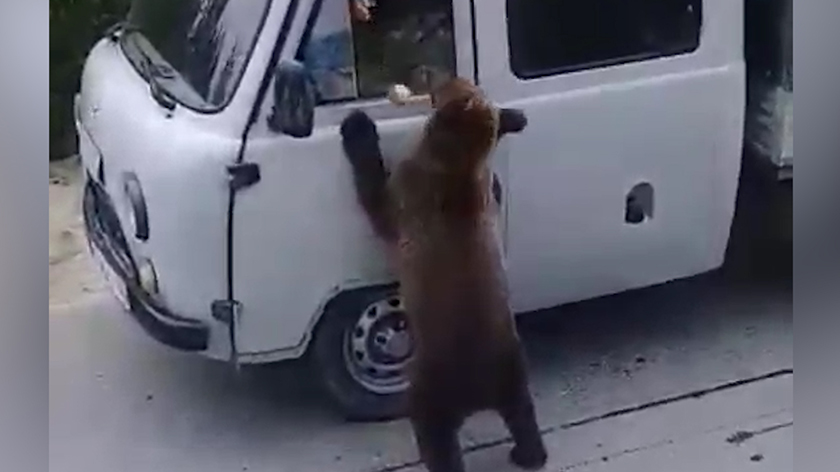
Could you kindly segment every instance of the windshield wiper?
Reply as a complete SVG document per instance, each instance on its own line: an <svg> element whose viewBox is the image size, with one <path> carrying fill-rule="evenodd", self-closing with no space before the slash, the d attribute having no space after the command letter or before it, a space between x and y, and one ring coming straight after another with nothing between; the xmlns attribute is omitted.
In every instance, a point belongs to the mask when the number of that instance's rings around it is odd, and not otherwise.
<svg viewBox="0 0 840 472"><path fill-rule="evenodd" d="M176 106L176 102L168 91L160 85L159 79L169 79L174 78L174 74L153 63L151 59L145 54L140 51L140 58L141 72L149 84L149 90L154 100L162 107L170 111L174 110Z"/></svg>
<svg viewBox="0 0 840 472"><path fill-rule="evenodd" d="M115 42L119 39L120 33L123 32L128 24L124 19L114 24L109 27L104 31L103 36L104 36Z"/></svg>
<svg viewBox="0 0 840 472"><path fill-rule="evenodd" d="M126 20L122 20L110 26L102 35L114 42L118 41L128 33L139 32L140 28L136 25L131 23Z"/></svg>
<svg viewBox="0 0 840 472"><path fill-rule="evenodd" d="M139 66L141 74L149 85L150 93L155 101L164 108L170 111L175 109L176 103L169 92L164 89L160 84L159 79L171 79L175 77L171 70L166 69L154 63L148 55L134 45L140 59ZM141 31L139 27L126 21L120 21L106 30L105 35L114 41L125 40L127 33L140 33Z"/></svg>

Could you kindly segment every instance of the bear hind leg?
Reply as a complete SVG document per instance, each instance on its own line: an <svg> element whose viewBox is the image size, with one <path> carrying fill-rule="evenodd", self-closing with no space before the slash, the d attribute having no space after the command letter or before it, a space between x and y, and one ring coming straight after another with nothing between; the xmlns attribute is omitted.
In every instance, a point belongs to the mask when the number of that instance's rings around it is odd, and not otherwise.
<svg viewBox="0 0 840 472"><path fill-rule="evenodd" d="M547 463L547 452L536 419L536 415L532 397L530 391L523 361L517 361L512 373L506 381L498 411L505 423L513 439L514 446L510 452L509 459L514 465L527 470L536 470L541 468Z"/></svg>
<svg viewBox="0 0 840 472"><path fill-rule="evenodd" d="M422 414L412 415L411 422L420 457L428 472L466 472L458 439L458 431L461 423L455 418L433 414Z"/></svg>

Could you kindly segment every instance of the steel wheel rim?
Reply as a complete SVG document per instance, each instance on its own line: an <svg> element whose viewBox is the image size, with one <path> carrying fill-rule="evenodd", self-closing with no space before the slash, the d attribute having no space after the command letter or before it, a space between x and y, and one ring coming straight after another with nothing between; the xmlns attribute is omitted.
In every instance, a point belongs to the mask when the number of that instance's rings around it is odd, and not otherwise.
<svg viewBox="0 0 840 472"><path fill-rule="evenodd" d="M363 310L354 325L344 332L343 352L346 369L353 379L365 389L376 394L385 395L399 393L405 390L409 383L406 368L412 354L412 347L404 311L401 300L397 295L373 303Z"/></svg>

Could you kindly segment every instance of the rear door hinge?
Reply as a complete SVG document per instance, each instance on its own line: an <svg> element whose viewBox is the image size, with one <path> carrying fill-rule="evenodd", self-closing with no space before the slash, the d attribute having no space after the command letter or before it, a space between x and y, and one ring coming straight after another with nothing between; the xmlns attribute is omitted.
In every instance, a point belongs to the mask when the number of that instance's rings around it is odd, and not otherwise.
<svg viewBox="0 0 840 472"><path fill-rule="evenodd" d="M260 181L261 177L259 164L252 162L243 162L230 165L227 168L229 176L229 185L232 190L237 191L252 186Z"/></svg>
<svg viewBox="0 0 840 472"><path fill-rule="evenodd" d="M227 325L228 325L230 352L230 361L235 367L238 372L239 368L239 358L237 338L237 325L241 315L241 303L236 300L214 300L211 305L211 314L213 318Z"/></svg>
<svg viewBox="0 0 840 472"><path fill-rule="evenodd" d="M236 321L240 310L241 304L238 300L224 300L214 300L211 305L211 313L214 319L226 324L230 324Z"/></svg>

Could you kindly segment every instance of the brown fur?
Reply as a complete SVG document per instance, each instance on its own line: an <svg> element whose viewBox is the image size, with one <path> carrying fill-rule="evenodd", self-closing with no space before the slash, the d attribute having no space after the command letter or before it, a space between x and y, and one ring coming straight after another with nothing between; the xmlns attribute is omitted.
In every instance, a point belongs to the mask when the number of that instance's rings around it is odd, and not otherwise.
<svg viewBox="0 0 840 472"><path fill-rule="evenodd" d="M410 370L409 413L421 458L430 472L464 472L457 434L465 418L480 410L495 410L502 416L515 441L510 460L521 467L534 469L544 466L547 456L537 425L527 377L524 356L509 307L507 281L502 262L501 246L495 234L496 214L487 159L501 133L520 131L524 126L522 119L509 129L499 129L504 119L477 87L461 79L453 79L433 93L434 114L427 120L419 146L409 157L401 161L390 179L384 171L374 122L361 112L355 112L341 125L345 152L352 165L358 199L380 237L387 242L398 272L401 292L413 339L414 355Z"/></svg>

